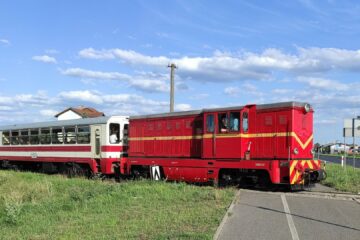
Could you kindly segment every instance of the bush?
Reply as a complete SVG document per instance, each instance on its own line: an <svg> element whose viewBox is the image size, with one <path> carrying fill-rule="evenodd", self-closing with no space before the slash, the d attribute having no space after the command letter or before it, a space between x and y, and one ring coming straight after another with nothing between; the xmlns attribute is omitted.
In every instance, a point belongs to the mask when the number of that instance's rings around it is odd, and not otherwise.
<svg viewBox="0 0 360 240"><path fill-rule="evenodd" d="M14 200L8 199L6 200L5 201L5 221L6 223L15 225L16 224L19 222L19 218L22 208L22 203Z"/></svg>

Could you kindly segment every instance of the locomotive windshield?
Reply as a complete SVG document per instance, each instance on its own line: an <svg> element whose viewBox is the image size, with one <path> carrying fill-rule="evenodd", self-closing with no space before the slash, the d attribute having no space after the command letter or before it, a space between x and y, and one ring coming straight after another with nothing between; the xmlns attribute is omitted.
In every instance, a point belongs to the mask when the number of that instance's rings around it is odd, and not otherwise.
<svg viewBox="0 0 360 240"><path fill-rule="evenodd" d="M110 129L109 128L110 135L109 140L111 144L115 144L120 142L120 124L116 123L110 123L109 127Z"/></svg>

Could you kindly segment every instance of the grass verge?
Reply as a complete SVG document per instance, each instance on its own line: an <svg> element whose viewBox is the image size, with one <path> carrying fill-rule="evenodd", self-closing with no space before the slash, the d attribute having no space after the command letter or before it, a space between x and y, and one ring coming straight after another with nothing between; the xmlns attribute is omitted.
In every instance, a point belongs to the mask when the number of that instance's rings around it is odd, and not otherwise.
<svg viewBox="0 0 360 240"><path fill-rule="evenodd" d="M351 167L352 166L348 166L345 168L341 167L341 165L333 163L327 163L326 167L327 177L322 183L328 186L333 187L338 190L343 191L355 193L360 193L360 169Z"/></svg>
<svg viewBox="0 0 360 240"><path fill-rule="evenodd" d="M132 181L119 183L104 182L77 178L69 179L62 176L52 176L33 173L22 173L10 171L0 171L0 239L211 239L233 198L235 190L231 188L221 189L210 187L202 187L181 183L172 183L148 181Z"/></svg>

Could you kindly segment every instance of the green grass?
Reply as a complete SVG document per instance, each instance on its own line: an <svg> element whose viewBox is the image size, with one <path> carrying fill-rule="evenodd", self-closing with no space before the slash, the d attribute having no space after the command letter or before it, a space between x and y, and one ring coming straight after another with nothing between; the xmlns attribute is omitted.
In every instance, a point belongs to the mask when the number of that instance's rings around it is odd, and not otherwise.
<svg viewBox="0 0 360 240"><path fill-rule="evenodd" d="M78 178L74 179L68 179L62 176L53 176L31 173L22 173L10 171L0 171L0 239L211 239L234 196L235 188L219 189L211 187L202 187L181 183L173 183L146 181L132 181L120 183L103 182Z"/></svg>
<svg viewBox="0 0 360 240"><path fill-rule="evenodd" d="M328 186L333 187L338 190L343 191L355 193L360 193L360 169L351 167L352 166L347 166L346 168L342 168L341 165L333 163L327 163L326 166L327 178L322 182L323 184Z"/></svg>

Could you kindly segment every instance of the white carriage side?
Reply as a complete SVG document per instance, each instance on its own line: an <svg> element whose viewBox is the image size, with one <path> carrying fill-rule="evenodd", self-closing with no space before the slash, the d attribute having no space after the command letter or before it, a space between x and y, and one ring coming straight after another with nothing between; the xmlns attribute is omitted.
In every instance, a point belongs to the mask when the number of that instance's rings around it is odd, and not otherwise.
<svg viewBox="0 0 360 240"><path fill-rule="evenodd" d="M84 165L96 173L114 174L114 166L119 164L121 158L125 153L127 142L128 116L113 116L111 117L102 117L71 120L63 120L47 122L26 124L12 125L0 127L0 164L4 165L9 164L33 164L40 163L45 166L52 165L56 168L63 167L64 163L70 165L74 163Z"/></svg>

